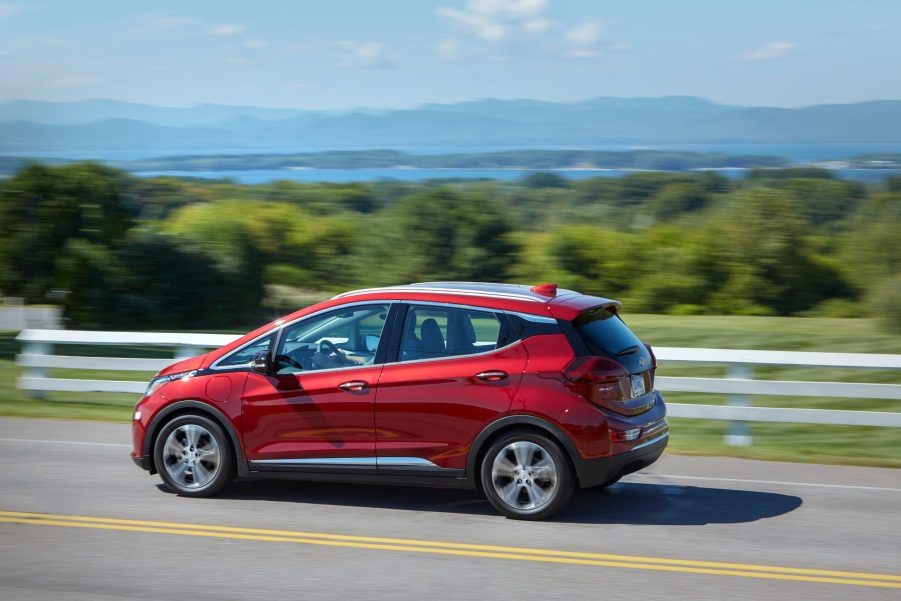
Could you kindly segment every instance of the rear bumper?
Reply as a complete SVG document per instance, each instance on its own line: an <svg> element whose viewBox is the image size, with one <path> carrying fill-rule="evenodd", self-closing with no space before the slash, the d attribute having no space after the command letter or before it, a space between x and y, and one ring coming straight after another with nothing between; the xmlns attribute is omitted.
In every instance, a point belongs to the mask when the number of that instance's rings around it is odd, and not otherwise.
<svg viewBox="0 0 901 601"><path fill-rule="evenodd" d="M601 485L642 469L652 464L660 457L667 445L669 433L667 431L639 444L629 451L608 457L586 460L582 460L578 470L579 482L580 487L586 488Z"/></svg>
<svg viewBox="0 0 901 601"><path fill-rule="evenodd" d="M135 465L146 471L151 471L151 464L149 456L137 456L132 453L131 458Z"/></svg>

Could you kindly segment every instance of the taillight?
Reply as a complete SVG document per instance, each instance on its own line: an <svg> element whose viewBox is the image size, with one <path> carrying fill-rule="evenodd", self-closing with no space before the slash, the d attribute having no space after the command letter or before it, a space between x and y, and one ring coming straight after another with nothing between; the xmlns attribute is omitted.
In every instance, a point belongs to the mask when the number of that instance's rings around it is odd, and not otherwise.
<svg viewBox="0 0 901 601"><path fill-rule="evenodd" d="M645 344L645 346L649 353L651 357L651 365L652 369L657 367L657 363L656 356L654 353L652 348L650 344Z"/></svg>
<svg viewBox="0 0 901 601"><path fill-rule="evenodd" d="M622 431L610 429L610 440L613 442L630 442L635 440L641 435L641 428L636 428Z"/></svg>
<svg viewBox="0 0 901 601"><path fill-rule="evenodd" d="M645 344L647 350L650 355L651 359L651 367L648 371L648 374L650 382L650 386L652 389L655 385L655 381L657 362L656 356L650 344Z"/></svg>
<svg viewBox="0 0 901 601"><path fill-rule="evenodd" d="M624 366L612 359L601 357L577 357L565 368L563 372L567 379L567 387L591 402L605 407L614 408L614 403L622 403L631 396L631 386L627 371Z"/></svg>

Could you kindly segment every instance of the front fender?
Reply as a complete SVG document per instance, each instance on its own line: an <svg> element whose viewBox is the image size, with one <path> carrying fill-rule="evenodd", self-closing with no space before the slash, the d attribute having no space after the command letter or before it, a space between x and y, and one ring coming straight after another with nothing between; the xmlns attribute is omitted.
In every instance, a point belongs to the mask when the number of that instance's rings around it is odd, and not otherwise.
<svg viewBox="0 0 901 601"><path fill-rule="evenodd" d="M151 420L146 430L147 434L144 439L143 446L143 453L152 474L157 470L153 464L153 443L160 429L167 422L167 418L178 413L196 412L201 413L215 420L223 429L231 440L235 453L237 471L239 476L246 477L250 475L249 470L243 451L241 441L227 416L211 404L196 400L181 400L173 403L160 410Z"/></svg>

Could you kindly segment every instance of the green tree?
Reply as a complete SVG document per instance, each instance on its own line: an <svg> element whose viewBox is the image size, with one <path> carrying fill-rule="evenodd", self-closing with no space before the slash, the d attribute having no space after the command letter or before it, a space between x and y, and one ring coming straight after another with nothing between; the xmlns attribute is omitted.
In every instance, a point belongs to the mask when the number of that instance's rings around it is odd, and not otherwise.
<svg viewBox="0 0 901 601"><path fill-rule="evenodd" d="M872 290L885 280L901 274L901 244L899 244L899 232L901 232L901 192L880 192L870 197L860 205L853 218L851 228L843 235L839 255L848 278L862 291Z"/></svg>
<svg viewBox="0 0 901 601"><path fill-rule="evenodd" d="M525 252L524 259L516 270L523 280L533 282L548 281L557 283L563 287L601 296L621 296L628 288L633 280L640 277L646 269L642 256L642 251L635 236L590 225L563 226L546 235L533 238Z"/></svg>
<svg viewBox="0 0 901 601"><path fill-rule="evenodd" d="M868 300L871 311L890 332L901 334L901 274L878 283L874 285Z"/></svg>
<svg viewBox="0 0 901 601"><path fill-rule="evenodd" d="M700 184L687 182L668 184L648 200L649 212L655 221L668 221L703 208L710 198Z"/></svg>
<svg viewBox="0 0 901 601"><path fill-rule="evenodd" d="M46 167L35 164L28 166L8 181L0 195L0 285L5 293L23 296L29 301L42 302L47 291L54 287L56 260L70 240L77 238L99 246L114 244L122 238L132 225L136 209L127 202L127 191L133 180L121 172L96 164L87 163L55 167Z"/></svg>
<svg viewBox="0 0 901 601"><path fill-rule="evenodd" d="M133 230L113 249L78 239L71 240L60 257L57 267L59 285L68 291L63 301L64 314L71 326L93 328L134 328L138 323L142 329L231 327L259 322L261 298L248 299L245 280L219 268L214 258L196 247L185 246L177 238L152 231Z"/></svg>
<svg viewBox="0 0 901 601"><path fill-rule="evenodd" d="M359 263L358 278L375 283L395 283L411 281L441 279L487 281L503 281L508 277L510 268L515 259L516 247L511 237L512 227L504 206L492 197L473 193L457 194L444 187L435 187L416 196L406 197L388 210L367 232L367 239Z"/></svg>
<svg viewBox="0 0 901 601"><path fill-rule="evenodd" d="M804 236L806 229L793 200L781 192L765 189L751 189L732 195L712 217L716 234L724 242L719 260L726 266L728 276L712 297L710 303L714 309L727 313L769 313L789 315L809 308L825 298L849 295L848 287L835 268L827 262L814 260L808 250Z"/></svg>

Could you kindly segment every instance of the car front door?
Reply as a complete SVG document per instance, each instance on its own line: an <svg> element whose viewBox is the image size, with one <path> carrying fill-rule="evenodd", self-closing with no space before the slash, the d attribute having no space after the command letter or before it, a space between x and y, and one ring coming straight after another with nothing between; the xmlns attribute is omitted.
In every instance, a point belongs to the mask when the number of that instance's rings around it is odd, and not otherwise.
<svg viewBox="0 0 901 601"><path fill-rule="evenodd" d="M385 325L391 309L390 303L365 303L329 310L283 326L271 354L271 373L249 373L242 398L245 447L252 469L269 470L296 469L375 470L375 435L373 411L377 385L383 362Z"/></svg>
<svg viewBox="0 0 901 601"><path fill-rule="evenodd" d="M485 425L509 410L526 364L527 355L521 343L516 342L504 315L490 310L437 304L408 304L406 309L395 362L386 364L380 378L375 410L375 419L380 473L396 473L410 469L451 473L464 468L470 444Z"/></svg>

